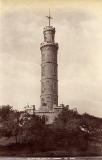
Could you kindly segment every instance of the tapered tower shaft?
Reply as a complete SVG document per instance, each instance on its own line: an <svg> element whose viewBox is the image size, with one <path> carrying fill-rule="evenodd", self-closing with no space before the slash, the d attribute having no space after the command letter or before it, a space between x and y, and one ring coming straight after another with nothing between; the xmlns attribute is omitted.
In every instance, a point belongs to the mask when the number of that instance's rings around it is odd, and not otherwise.
<svg viewBox="0 0 102 160"><path fill-rule="evenodd" d="M49 25L50 26L46 26L43 31L44 37L44 42L40 44L42 45L40 46L41 52L41 107L46 106L47 106L49 110L52 110L53 108L53 104L58 105L58 75L57 68L58 70L57 57L58 43L55 43L54 40L55 32L55 28Z"/></svg>

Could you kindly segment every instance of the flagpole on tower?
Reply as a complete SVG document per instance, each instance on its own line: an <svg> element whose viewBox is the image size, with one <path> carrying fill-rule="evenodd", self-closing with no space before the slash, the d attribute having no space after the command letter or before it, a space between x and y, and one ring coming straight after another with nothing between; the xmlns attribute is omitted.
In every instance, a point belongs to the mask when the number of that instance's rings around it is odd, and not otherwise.
<svg viewBox="0 0 102 160"><path fill-rule="evenodd" d="M49 27L50 25L51 19L53 19L50 15L50 7L49 10L49 16L45 16L47 17L49 22Z"/></svg>

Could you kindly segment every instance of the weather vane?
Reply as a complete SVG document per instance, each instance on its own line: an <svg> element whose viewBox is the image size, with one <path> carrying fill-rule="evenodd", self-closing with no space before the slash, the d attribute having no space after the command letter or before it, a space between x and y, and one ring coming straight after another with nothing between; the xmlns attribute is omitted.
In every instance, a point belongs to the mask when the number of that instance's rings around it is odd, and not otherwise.
<svg viewBox="0 0 102 160"><path fill-rule="evenodd" d="M50 15L50 8L49 10L49 16L45 16L48 18L49 22L49 26L50 26L50 22L52 18L53 19Z"/></svg>

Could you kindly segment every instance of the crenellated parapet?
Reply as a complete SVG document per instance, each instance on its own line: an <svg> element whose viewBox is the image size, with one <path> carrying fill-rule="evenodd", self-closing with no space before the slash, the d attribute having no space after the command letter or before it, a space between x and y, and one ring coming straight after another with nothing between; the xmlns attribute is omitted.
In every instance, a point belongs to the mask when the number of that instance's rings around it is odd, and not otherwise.
<svg viewBox="0 0 102 160"><path fill-rule="evenodd" d="M55 33L55 27L51 26L46 26L45 28L44 26L43 33L44 35L45 33L45 32L49 31L53 32L54 35Z"/></svg>

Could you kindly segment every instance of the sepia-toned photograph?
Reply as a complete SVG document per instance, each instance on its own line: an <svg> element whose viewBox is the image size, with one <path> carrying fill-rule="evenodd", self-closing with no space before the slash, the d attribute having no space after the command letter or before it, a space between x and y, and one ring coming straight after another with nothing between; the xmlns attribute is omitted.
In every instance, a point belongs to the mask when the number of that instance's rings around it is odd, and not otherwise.
<svg viewBox="0 0 102 160"><path fill-rule="evenodd" d="M91 160L102 160L102 0L0 0L0 160Z"/></svg>

